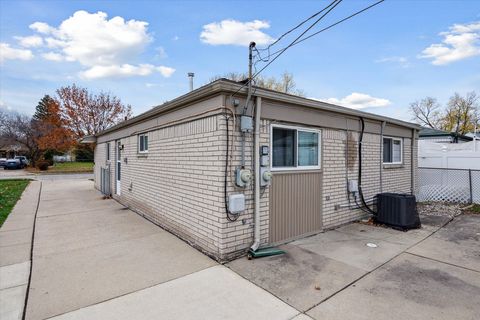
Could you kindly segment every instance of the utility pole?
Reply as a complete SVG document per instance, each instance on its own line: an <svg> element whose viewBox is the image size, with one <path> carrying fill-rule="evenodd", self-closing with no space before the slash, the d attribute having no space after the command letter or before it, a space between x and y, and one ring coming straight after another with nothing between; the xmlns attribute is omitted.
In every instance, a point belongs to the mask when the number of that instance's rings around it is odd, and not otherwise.
<svg viewBox="0 0 480 320"><path fill-rule="evenodd" d="M249 57L248 76L248 89L247 98L244 110L244 116L249 106L250 101L252 93L252 86L253 76L252 72L253 62L253 49L255 48L256 44L256 43L252 41L249 45Z"/></svg>

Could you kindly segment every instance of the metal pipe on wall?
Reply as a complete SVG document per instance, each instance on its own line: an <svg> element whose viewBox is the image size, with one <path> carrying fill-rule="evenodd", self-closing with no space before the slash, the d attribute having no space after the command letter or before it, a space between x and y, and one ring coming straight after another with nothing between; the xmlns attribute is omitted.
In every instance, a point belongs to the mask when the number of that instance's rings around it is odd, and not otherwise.
<svg viewBox="0 0 480 320"><path fill-rule="evenodd" d="M381 128L380 147L380 188L380 193L384 192L383 191L383 144L384 130L386 125L386 121L383 121L382 124Z"/></svg>
<svg viewBox="0 0 480 320"><path fill-rule="evenodd" d="M255 181L254 188L254 241L250 249L255 252L259 248L260 244L260 179L260 133L261 111L261 105L262 101L260 96L256 98L255 113L254 142L254 177Z"/></svg>
<svg viewBox="0 0 480 320"><path fill-rule="evenodd" d="M412 129L411 151L411 160L410 158L411 165L411 193L412 195L415 194L415 187L414 180L415 176L414 172L415 168L414 162L415 164L415 160L414 158L415 154L414 150L415 148L416 134L416 130L414 129Z"/></svg>

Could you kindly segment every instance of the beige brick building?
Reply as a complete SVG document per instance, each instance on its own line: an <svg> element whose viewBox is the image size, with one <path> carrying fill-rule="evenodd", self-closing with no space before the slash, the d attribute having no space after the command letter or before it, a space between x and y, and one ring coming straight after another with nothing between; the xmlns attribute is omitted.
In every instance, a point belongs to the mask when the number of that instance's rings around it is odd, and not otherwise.
<svg viewBox="0 0 480 320"><path fill-rule="evenodd" d="M259 118L258 143L265 155L259 167L255 169L254 154L261 151L254 147L255 130L243 134L245 142L242 152L241 114L245 105L244 89L232 96L240 88L240 84L222 79L200 88L105 131L96 136L95 163L95 187L111 194L114 199L219 260L227 260L246 253L254 241L255 216L255 178L261 179L260 169L272 173L271 181L259 188L258 216L261 246L276 244L336 227L367 215L356 194L348 192L348 180L358 181L359 158L358 152L362 118L365 124L362 144L362 190L367 203L374 209L374 196L381 192L413 193L415 187L418 127L412 124L321 102L257 88L253 102L246 110L246 115ZM244 168L251 171L252 179L246 187L237 187L235 169L242 167L242 153L244 160ZM232 210L230 199L231 195L244 195L244 210L237 214L227 213Z"/></svg>

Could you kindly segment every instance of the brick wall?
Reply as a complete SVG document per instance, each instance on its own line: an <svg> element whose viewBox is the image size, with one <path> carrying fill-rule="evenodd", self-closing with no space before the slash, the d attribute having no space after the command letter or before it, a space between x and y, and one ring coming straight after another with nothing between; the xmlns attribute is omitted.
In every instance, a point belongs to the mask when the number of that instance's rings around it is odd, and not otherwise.
<svg viewBox="0 0 480 320"><path fill-rule="evenodd" d="M234 131L232 118L229 123L231 154L227 186L228 194L244 193L246 197L246 211L234 222L228 221L225 213L224 176L226 155L227 123L225 114L216 114L204 118L170 126L148 132L149 150L147 155L137 153L137 135L120 139L125 148L122 152L122 167L121 196L113 195L118 201L220 260L228 260L246 252L253 241L253 181L245 190L234 186L234 169L241 165L241 137L238 120ZM365 213L355 208L355 202L347 197L347 178L357 179L358 169L358 133L321 128L322 132L323 216L323 226L328 229L360 218ZM368 200L380 191L380 135L365 134L363 146L363 187L365 196ZM400 166L383 167L383 191L410 192L411 139L404 138L404 163ZM261 243L267 244L269 236L269 188L261 190ZM97 144L95 155L95 186L99 188L100 166L106 166L105 143ZM253 134L246 134L245 163L247 168L252 168ZM260 145L269 145L270 120L261 120ZM110 141L112 192L115 193L115 142Z"/></svg>
<svg viewBox="0 0 480 320"><path fill-rule="evenodd" d="M254 193L253 195L254 179L247 188L239 188L235 186L234 179L234 169L241 166L241 137L239 125L239 120L236 124L236 129L232 136L233 121L229 120L229 126L230 144L232 147L228 183L228 194L243 193L246 199L246 211L240 215L237 221L229 222L224 213L222 221L224 226L221 249L223 259L231 259L246 252L253 242L254 222ZM260 195L261 245L267 244L268 240L269 224L269 188L262 188ZM245 147L245 167L251 169L253 166L253 134L247 132ZM260 145L269 145L269 122L262 119L260 134ZM220 122L219 130L223 133L221 135L226 145L226 120ZM225 161L225 155L222 160Z"/></svg>
<svg viewBox="0 0 480 320"><path fill-rule="evenodd" d="M342 130L323 129L323 174L324 192L323 213L324 229L332 228L342 224L362 218L366 214L358 209L349 209L357 207L353 197L348 198L347 185L347 177L358 181L358 144L359 134L355 132L349 132ZM382 158L380 154L381 146L381 135L366 133L363 138L362 159L362 184L365 198L367 202L374 196L381 191L380 176L380 165ZM382 181L383 187L383 192L390 192L411 193L411 139L403 137L403 165L383 165ZM415 153L414 161L416 161L416 148Z"/></svg>

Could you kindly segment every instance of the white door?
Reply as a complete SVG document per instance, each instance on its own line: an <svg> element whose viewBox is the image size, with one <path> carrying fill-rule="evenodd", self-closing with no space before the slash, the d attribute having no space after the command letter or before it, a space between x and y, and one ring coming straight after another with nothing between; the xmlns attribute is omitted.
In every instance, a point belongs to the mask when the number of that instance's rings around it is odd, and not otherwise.
<svg viewBox="0 0 480 320"><path fill-rule="evenodd" d="M118 141L116 143L116 175L115 173L116 179L116 194L119 195L121 194L121 143L122 142Z"/></svg>

